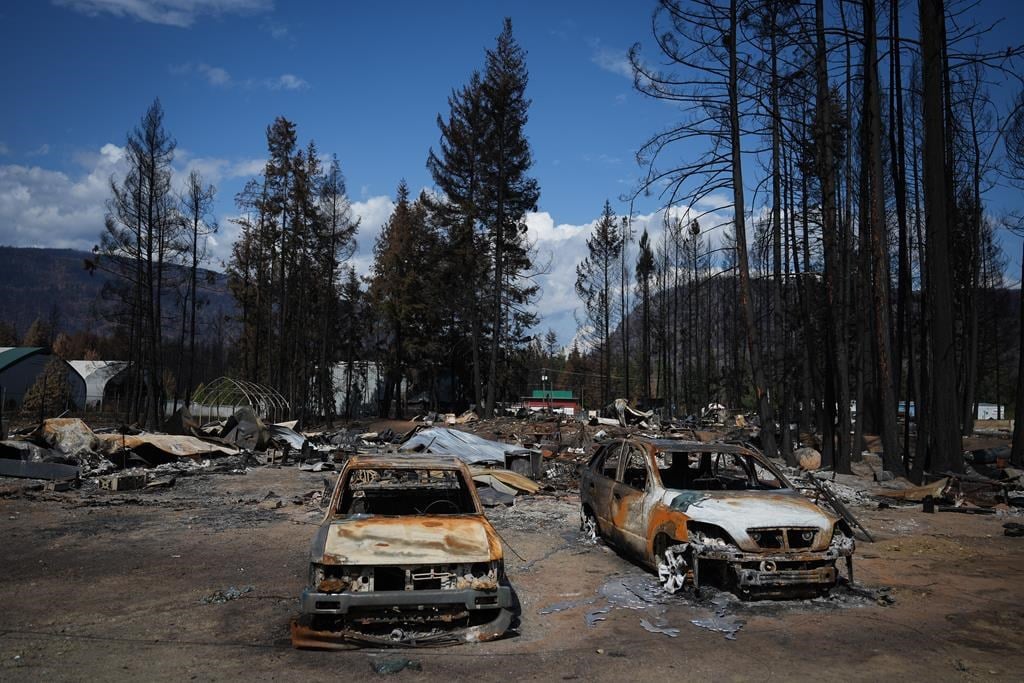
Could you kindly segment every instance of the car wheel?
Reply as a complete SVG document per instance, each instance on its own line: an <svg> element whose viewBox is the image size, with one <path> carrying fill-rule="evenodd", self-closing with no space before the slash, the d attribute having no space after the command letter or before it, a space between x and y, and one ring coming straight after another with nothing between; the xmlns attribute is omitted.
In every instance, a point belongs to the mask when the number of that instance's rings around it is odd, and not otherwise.
<svg viewBox="0 0 1024 683"><path fill-rule="evenodd" d="M598 541L599 534L597 520L588 509L584 509L581 514L581 524L580 529L581 535L584 541L594 544Z"/></svg>
<svg viewBox="0 0 1024 683"><path fill-rule="evenodd" d="M670 594L675 594L682 590L685 584L688 571L688 566L684 557L684 545L669 545L659 552L657 558L657 568L659 581L663 589Z"/></svg>

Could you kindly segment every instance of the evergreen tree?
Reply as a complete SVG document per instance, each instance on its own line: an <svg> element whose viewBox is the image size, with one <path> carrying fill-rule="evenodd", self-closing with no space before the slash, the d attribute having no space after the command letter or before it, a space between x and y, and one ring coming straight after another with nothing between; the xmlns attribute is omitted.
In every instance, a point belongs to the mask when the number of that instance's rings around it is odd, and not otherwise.
<svg viewBox="0 0 1024 683"><path fill-rule="evenodd" d="M410 368L429 370L436 357L436 311L431 294L436 273L437 235L430 223L425 197L411 202L407 185L403 179L397 188L395 207L375 243L369 296L380 316L384 345L378 349L382 356L385 380L380 411L381 416L389 415L393 403L396 416L403 415L401 388L403 380L409 383L413 378L409 373Z"/></svg>
<svg viewBox="0 0 1024 683"><path fill-rule="evenodd" d="M58 357L53 357L46 365L43 371L26 393L22 403L22 410L31 413L38 413L44 418L59 414L70 407L71 400L67 364Z"/></svg>
<svg viewBox="0 0 1024 683"><path fill-rule="evenodd" d="M355 383L355 363L361 354L362 336L364 332L363 293L359 278L354 267L349 266L345 271L346 275L342 287L339 315L339 325L343 348L343 356L346 368L345 377L345 419L353 418L353 405L358 388Z"/></svg>
<svg viewBox="0 0 1024 683"><path fill-rule="evenodd" d="M484 165L489 122L485 109L480 74L473 72L469 84L449 95L449 117L446 122L439 114L437 121L441 134L438 152L430 149L427 166L441 195L433 208L447 244L443 280L449 286L445 301L451 313L453 339L452 348L469 346L471 369L471 395L476 406L482 405L482 347L485 324L482 294L487 288L492 265L488 258L488 237L482 222Z"/></svg>
<svg viewBox="0 0 1024 683"><path fill-rule="evenodd" d="M618 276L616 267L623 245L623 236L619 228L617 219L611 207L610 202L606 200L602 214L595 226L591 237L587 239L588 255L577 267L576 291L583 305L584 319L577 322L581 328L587 330L587 337L593 342L601 357L600 373L601 377L600 394L602 405L610 403L611 375L611 333L614 316L614 289Z"/></svg>
<svg viewBox="0 0 1024 683"><path fill-rule="evenodd" d="M331 421L335 407L334 365L342 360L344 350L338 324L342 265L353 253L358 222L353 218L338 160L334 157L325 172L314 141L299 149L295 124L280 117L266 130L269 158L261 178L248 183L235 200L242 214L236 221L242 230L228 265L229 286L240 307L242 372L247 379L272 385L286 397L296 417L322 416Z"/></svg>
<svg viewBox="0 0 1024 683"><path fill-rule="evenodd" d="M48 346L50 331L48 326L41 318L37 317L31 324L25 334L21 341L21 346L32 347L44 347Z"/></svg>
<svg viewBox="0 0 1024 683"><path fill-rule="evenodd" d="M525 94L528 78L524 51L513 38L511 19L506 18L494 49L487 51L485 72L481 85L488 132L484 142L485 156L482 175L482 202L480 216L488 231L492 256L491 321L492 325L485 414L493 415L499 382L498 362L506 343L522 341L523 337L519 332L535 321L525 309L537 292L537 287L524 284L521 278L532 266L526 235L525 213L535 208L540 194L538 182L528 175L533 160L525 129L530 101Z"/></svg>
<svg viewBox="0 0 1024 683"><path fill-rule="evenodd" d="M19 342L17 331L13 323L11 323L4 321L0 321L0 347L10 347L17 346Z"/></svg>

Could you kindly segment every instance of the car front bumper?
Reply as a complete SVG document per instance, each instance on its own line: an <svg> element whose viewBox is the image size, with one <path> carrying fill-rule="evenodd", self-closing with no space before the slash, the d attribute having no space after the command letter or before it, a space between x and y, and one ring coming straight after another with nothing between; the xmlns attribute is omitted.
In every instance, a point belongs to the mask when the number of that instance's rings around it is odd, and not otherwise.
<svg viewBox="0 0 1024 683"><path fill-rule="evenodd" d="M789 590L796 591L803 589L817 590L829 588L837 584L838 572L835 565L838 559L845 557L849 563L853 551L852 544L836 544L823 551L811 551L780 553L753 553L741 551L734 547L725 548L692 543L694 553L693 558L699 567L708 561L724 563L733 570L737 587L744 591L754 589L782 592Z"/></svg>
<svg viewBox="0 0 1024 683"><path fill-rule="evenodd" d="M496 590L455 589L451 590L389 591L361 593L323 593L307 590L301 596L301 614L291 622L291 640L294 647L301 649L323 649L334 650L365 646L384 647L439 647L468 642L480 642L501 638L511 626L514 616L512 591L508 585L500 585ZM389 615L395 609L407 614L438 609L472 611L490 620L481 624L460 628L421 632L414 625L411 630L397 627L389 633L375 633L356 630L345 624L344 617L353 609L372 611L377 610ZM326 623L316 624L316 618L328 618Z"/></svg>
<svg viewBox="0 0 1024 683"><path fill-rule="evenodd" d="M742 568L736 568L737 585L741 588L778 588L801 587L818 587L827 588L835 585L837 578L837 571L833 564L810 569L794 570L781 569L769 570Z"/></svg>
<svg viewBox="0 0 1024 683"><path fill-rule="evenodd" d="M434 607L463 608L469 611L501 609L510 607L512 603L511 587L501 584L494 590L458 589L436 589L432 590L325 593L306 589L302 594L300 610L302 615L345 616L353 609L382 609L397 608L405 610L420 610Z"/></svg>

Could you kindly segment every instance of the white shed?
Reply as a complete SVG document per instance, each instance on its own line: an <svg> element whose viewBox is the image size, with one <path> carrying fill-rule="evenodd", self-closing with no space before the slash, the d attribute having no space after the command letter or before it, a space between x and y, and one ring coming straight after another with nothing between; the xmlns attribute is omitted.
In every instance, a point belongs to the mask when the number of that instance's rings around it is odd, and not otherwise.
<svg viewBox="0 0 1024 683"><path fill-rule="evenodd" d="M86 408L93 408L102 407L105 391L109 382L128 369L128 361L72 360L68 362L84 381L86 386Z"/></svg>

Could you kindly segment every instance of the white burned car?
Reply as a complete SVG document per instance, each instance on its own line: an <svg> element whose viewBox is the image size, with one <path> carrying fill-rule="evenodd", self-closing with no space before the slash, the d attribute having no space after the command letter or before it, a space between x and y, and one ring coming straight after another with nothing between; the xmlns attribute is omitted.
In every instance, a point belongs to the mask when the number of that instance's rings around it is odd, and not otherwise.
<svg viewBox="0 0 1024 683"><path fill-rule="evenodd" d="M844 557L852 574L853 533L846 522L804 497L773 465L754 450L738 444L693 442L639 438L611 441L599 449L581 473L582 523L585 531L601 536L624 553L656 570L665 589L674 593L687 584L697 587L710 582L744 596L802 596L826 593L839 579L835 561Z"/></svg>
<svg viewBox="0 0 1024 683"><path fill-rule="evenodd" d="M292 624L292 645L303 648L338 648L354 643L381 645L440 645L497 638L506 632L512 620L512 593L504 574L502 547L497 533L485 518L468 468L453 456L353 456L339 476L327 513L312 542L308 588L301 595L301 613Z"/></svg>

